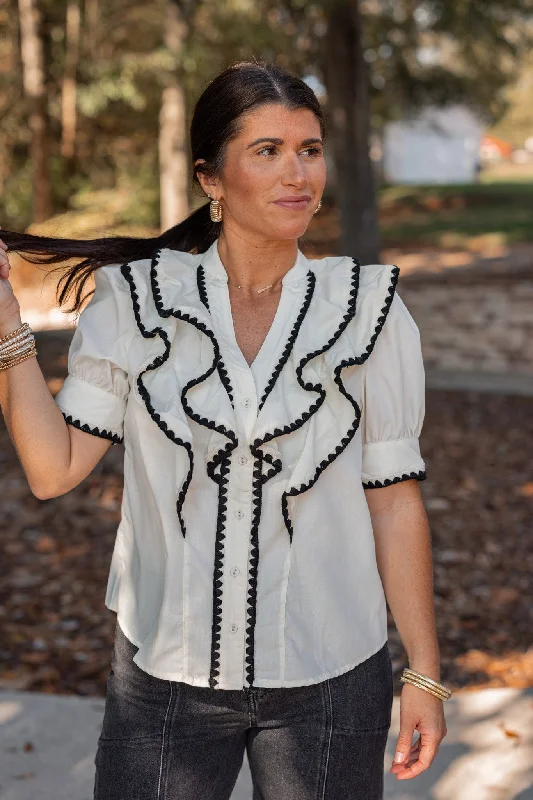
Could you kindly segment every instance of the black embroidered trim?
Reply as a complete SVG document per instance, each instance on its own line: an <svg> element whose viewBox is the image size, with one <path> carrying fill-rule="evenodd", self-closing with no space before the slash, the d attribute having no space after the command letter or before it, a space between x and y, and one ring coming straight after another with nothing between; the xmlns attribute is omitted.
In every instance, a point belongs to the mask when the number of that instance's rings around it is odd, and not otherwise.
<svg viewBox="0 0 533 800"><path fill-rule="evenodd" d="M301 494L311 488L318 479L320 475L345 449L355 434L359 426L361 413L359 406L355 400L346 390L342 381L341 374L342 370L347 367L364 363L372 352L376 340L384 325L394 296L399 274L399 268L395 266L391 273L391 280L381 313L377 320L377 324L364 353L360 356L346 359L336 366L334 372L334 379L340 391L353 406L355 414L354 421L347 433L333 451L318 465L312 478L298 487L293 487L282 495L282 514L288 531L291 544L292 544L293 528L289 513L287 497ZM355 305L358 292L359 267L357 263L353 281L354 287L351 293L353 302L339 329L324 349L330 346L338 337L355 312ZM305 389L309 387L326 395L320 384L315 385L302 383ZM297 369L298 380L300 381L302 361L300 362L299 373ZM318 353L316 353L303 359L304 363Z"/></svg>
<svg viewBox="0 0 533 800"><path fill-rule="evenodd" d="M197 270L197 285L201 301L208 311L209 309L208 299L207 292L205 282L205 273L202 265L200 264Z"/></svg>
<svg viewBox="0 0 533 800"><path fill-rule="evenodd" d="M257 595L257 581L259 557L259 542L258 531L261 514L263 477L262 472L262 454L260 453L254 460L252 483L252 521L250 535L250 551L247 606L247 620L245 654L245 669L248 686L252 686L254 678L255 634Z"/></svg>
<svg viewBox="0 0 533 800"><path fill-rule="evenodd" d="M198 424L225 435L229 440L213 457L206 467L207 473L219 486L219 495L215 541L213 589L213 607L210 682L212 689L216 686L220 665L220 634L222 619L221 581L220 577L224 558L224 547L229 463L230 454L238 445L238 438L234 431L206 417L202 417L194 411L187 401L187 393L194 386L202 382L217 368L231 401L232 399L232 388L226 371L222 364L219 346L214 334L205 324L191 315L175 309L164 308L156 270L161 250L154 255L150 274L153 296L156 308L160 316L165 317L173 316L193 325L211 340L214 352L213 361L209 369L202 375L189 381L183 388L181 394L182 405L187 415ZM207 299L203 266L197 268L197 284L200 296L205 306ZM220 464L220 469L217 475L215 471Z"/></svg>
<svg viewBox="0 0 533 800"><path fill-rule="evenodd" d="M94 435L110 440L114 443L118 444L123 442L123 437L110 431L96 427L91 428L87 423L83 423L79 420L74 418L70 415L68 415L64 412L62 412L64 418L67 423L81 430Z"/></svg>
<svg viewBox="0 0 533 800"><path fill-rule="evenodd" d="M280 458L275 458L269 453L261 451L263 461L264 461L271 465L271 469L268 470L262 474L262 482L263 484L280 472L281 472L282 468L282 462Z"/></svg>
<svg viewBox="0 0 533 800"><path fill-rule="evenodd" d="M220 670L220 656L222 613L222 596L225 529L227 506L227 486L228 480L227 475L230 470L230 461L228 457L221 462L220 475L216 479L219 485L219 494L214 554L213 595L213 605L210 672L209 683L210 688L216 688L218 678Z"/></svg>
<svg viewBox="0 0 533 800"><path fill-rule="evenodd" d="M309 418L320 408L326 397L326 393L321 384L313 384L309 382L304 382L302 378L302 372L307 362L326 351L336 342L354 315L359 282L360 264L356 259L352 259L354 266L352 273L352 286L347 311L337 331L323 347L305 355L300 361L295 370L298 382L306 391L313 391L319 394L318 398L302 416L283 428L277 428L265 434L262 439L256 439L249 445L252 452L257 455L257 448L273 439L292 432L302 427Z"/></svg>
<svg viewBox="0 0 533 800"><path fill-rule="evenodd" d="M290 334L282 354L267 383L262 397L258 406L258 412L260 411L276 382L278 377L289 357L300 328L309 308L316 283L316 277L312 270L307 272L308 286L302 306Z"/></svg>
<svg viewBox="0 0 533 800"><path fill-rule="evenodd" d="M157 368L168 359L170 352L170 342L167 334L162 328L157 327L150 331L144 326L141 320L139 301L131 271L130 265L126 262L120 269L130 288L134 314L138 328L144 338L152 338L159 334L165 345L165 352L154 359L137 377L137 387L151 417L170 440L186 449L189 460L189 471L178 495L176 508L182 534L185 538L186 530L182 514L182 508L188 487L192 479L193 465L193 453L191 445L177 437L155 410L151 402L150 396L142 381L142 375L146 372ZM152 269L159 255L160 250L152 259Z"/></svg>
<svg viewBox="0 0 533 800"><path fill-rule="evenodd" d="M221 358L218 359L217 366L218 372L222 383L227 391L232 407L234 407L234 399L231 384L227 370ZM207 292L205 282L205 272L203 266L200 264L197 270L197 283L200 299L208 311L209 307Z"/></svg>
<svg viewBox="0 0 533 800"><path fill-rule="evenodd" d="M397 476L392 479L386 479L382 482L378 480L371 482L363 483L364 489L381 488L411 479L415 479L419 481L424 481L427 477L426 472L422 470L417 472L405 473L400 476Z"/></svg>

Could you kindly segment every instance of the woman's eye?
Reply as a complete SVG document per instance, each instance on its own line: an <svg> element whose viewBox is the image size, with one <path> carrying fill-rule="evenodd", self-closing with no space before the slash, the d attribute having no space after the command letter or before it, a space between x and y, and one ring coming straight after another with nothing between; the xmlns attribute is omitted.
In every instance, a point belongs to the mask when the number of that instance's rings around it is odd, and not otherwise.
<svg viewBox="0 0 533 800"><path fill-rule="evenodd" d="M267 152L267 154L271 154L274 150L275 152L275 147L273 146L267 146L258 151L258 154L263 154L261 153Z"/></svg>
<svg viewBox="0 0 533 800"><path fill-rule="evenodd" d="M313 157L315 157L321 155L322 151L320 148L316 147L310 147L303 151Z"/></svg>

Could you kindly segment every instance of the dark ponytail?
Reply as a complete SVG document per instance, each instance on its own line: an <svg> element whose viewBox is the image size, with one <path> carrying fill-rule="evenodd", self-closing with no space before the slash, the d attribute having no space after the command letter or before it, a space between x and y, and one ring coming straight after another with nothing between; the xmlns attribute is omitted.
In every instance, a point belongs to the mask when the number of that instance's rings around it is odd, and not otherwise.
<svg viewBox="0 0 533 800"><path fill-rule="evenodd" d="M326 134L321 106L314 93L306 83L272 62L238 62L222 72L210 82L196 103L190 129L192 160L201 159L205 161L193 170L193 181L198 184L197 171L213 175L220 174L223 167L227 143L239 133L243 114L257 107L270 103L281 103L290 108L306 108L312 111L320 122L322 135ZM211 222L208 202L180 222L157 237L147 238L116 236L87 240L53 238L0 230L0 237L11 250L22 254L32 263L48 265L79 259L75 266L66 267L59 281L57 299L61 307L73 291L76 299L68 312L78 312L84 299L82 294L84 286L91 273L102 266L148 258L161 247L194 253L204 253L218 237L221 224Z"/></svg>

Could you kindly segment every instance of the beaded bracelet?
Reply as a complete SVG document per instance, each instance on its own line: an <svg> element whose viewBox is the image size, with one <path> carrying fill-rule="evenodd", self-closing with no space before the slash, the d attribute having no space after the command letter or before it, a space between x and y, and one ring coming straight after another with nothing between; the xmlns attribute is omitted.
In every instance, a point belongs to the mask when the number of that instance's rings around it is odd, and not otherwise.
<svg viewBox="0 0 533 800"><path fill-rule="evenodd" d="M0 339L0 357L11 354L24 350L28 345L34 342L34 335L30 333L19 339L14 339L10 342L3 344Z"/></svg>
<svg viewBox="0 0 533 800"><path fill-rule="evenodd" d="M32 349L23 355L17 358L5 363L0 363L0 371L3 371L20 363L30 357L37 355L37 351L34 346Z"/></svg>
<svg viewBox="0 0 533 800"><path fill-rule="evenodd" d="M21 327L1 338L0 339L0 371L5 370L37 354L35 343L35 338L28 323L24 323Z"/></svg>

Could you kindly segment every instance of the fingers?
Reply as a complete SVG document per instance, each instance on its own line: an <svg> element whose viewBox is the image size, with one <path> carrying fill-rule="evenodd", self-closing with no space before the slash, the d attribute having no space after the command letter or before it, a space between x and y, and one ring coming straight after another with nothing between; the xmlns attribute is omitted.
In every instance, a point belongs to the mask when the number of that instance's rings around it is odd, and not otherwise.
<svg viewBox="0 0 533 800"><path fill-rule="evenodd" d="M400 764L401 769L395 773L398 780L410 779L416 777L428 768L434 759L439 748L440 743L438 739L430 739L426 736L422 736L419 740L420 746L418 753L414 755L414 760L410 759Z"/></svg>
<svg viewBox="0 0 533 800"><path fill-rule="evenodd" d="M10 265L9 260L7 254L7 246L0 238L0 277L4 279L9 278Z"/></svg>

